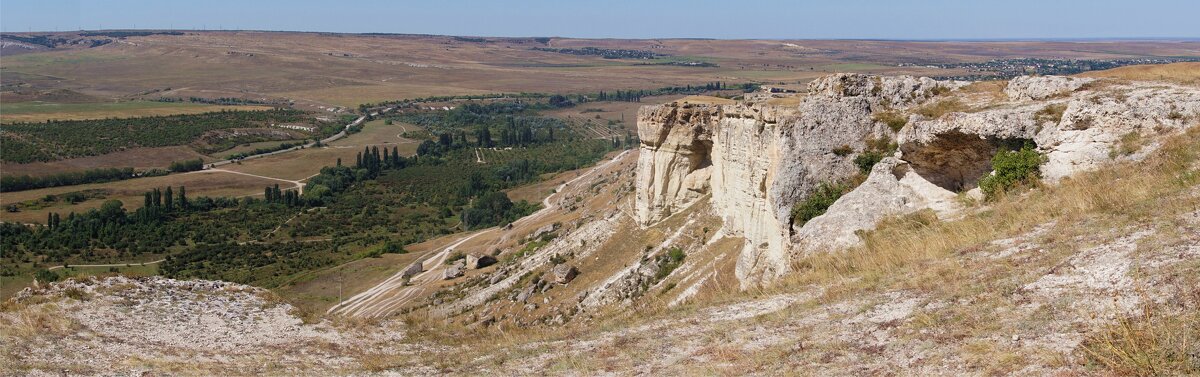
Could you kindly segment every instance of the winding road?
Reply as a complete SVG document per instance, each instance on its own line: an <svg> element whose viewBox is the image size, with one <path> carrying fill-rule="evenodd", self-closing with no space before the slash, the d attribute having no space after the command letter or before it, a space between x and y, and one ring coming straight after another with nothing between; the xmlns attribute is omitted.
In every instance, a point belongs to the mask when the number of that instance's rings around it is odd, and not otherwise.
<svg viewBox="0 0 1200 377"><path fill-rule="evenodd" d="M210 169L237 162L281 154L315 146L318 142L311 142L303 145L281 150L259 154L252 155L239 159L230 159L213 162L205 165L205 169ZM319 141L323 145L337 140L348 135L347 131L352 127L359 125L367 119L368 115L364 115L359 117L352 122L344 126L342 130L335 134ZM395 107L389 107L376 112L372 112L369 116L372 117L392 111Z"/></svg>

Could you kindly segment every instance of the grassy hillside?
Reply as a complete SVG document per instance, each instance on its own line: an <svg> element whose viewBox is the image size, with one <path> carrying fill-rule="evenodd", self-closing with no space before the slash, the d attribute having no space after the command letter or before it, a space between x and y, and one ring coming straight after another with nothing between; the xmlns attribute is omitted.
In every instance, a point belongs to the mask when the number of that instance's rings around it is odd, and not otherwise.
<svg viewBox="0 0 1200 377"><path fill-rule="evenodd" d="M1143 65L1122 67L1108 70L1089 72L1077 75L1083 77L1114 78L1128 80L1159 81L1164 81L1190 85L1200 84L1200 63L1194 62L1185 62L1159 65Z"/></svg>
<svg viewBox="0 0 1200 377"><path fill-rule="evenodd" d="M776 284L745 292L732 289L700 296L680 308L668 309L661 303L608 314L558 328L475 328L409 316L413 337L454 349L432 363L436 367L460 373L498 368L519 373L540 370L587 373L603 370L648 370L668 374L779 374L802 369L816 374L833 373L873 374L889 372L971 374L1046 374L1188 375L1200 372L1195 356L1200 336L1200 264L1196 264L1200 228L1200 127L1171 139L1144 161L1118 163L1105 169L1008 195L987 206L978 206L962 219L944 222L919 214L890 220L866 236L867 245L839 253L814 255L798 262L792 274ZM430 363L409 356L362 355L364 366L383 369Z"/></svg>

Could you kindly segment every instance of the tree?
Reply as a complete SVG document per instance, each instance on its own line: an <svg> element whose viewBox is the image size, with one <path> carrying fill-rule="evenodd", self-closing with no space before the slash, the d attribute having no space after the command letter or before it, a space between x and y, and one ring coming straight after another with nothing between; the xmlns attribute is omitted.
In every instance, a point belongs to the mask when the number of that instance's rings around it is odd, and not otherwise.
<svg viewBox="0 0 1200 377"><path fill-rule="evenodd" d="M186 211L190 209L190 204L186 196L186 188L181 185L179 189L179 205L180 209Z"/></svg>
<svg viewBox="0 0 1200 377"><path fill-rule="evenodd" d="M167 186L164 194L164 198L165 210L170 213L174 208L174 204L172 188L169 186Z"/></svg>

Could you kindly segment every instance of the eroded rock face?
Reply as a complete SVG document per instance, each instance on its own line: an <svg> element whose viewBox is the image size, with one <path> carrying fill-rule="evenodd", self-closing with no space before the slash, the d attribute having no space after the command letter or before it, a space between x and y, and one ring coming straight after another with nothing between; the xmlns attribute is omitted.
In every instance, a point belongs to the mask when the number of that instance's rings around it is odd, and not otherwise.
<svg viewBox="0 0 1200 377"><path fill-rule="evenodd" d="M802 98L797 106L775 106L760 102L725 105L669 104L643 107L639 114L639 134L642 140L637 183L637 220L643 225L650 225L710 194L713 211L722 217L728 235L747 239L736 268L737 276L744 282L773 277L788 270L789 263L792 205L822 183L843 180L857 173L852 157L834 153L840 146L862 151L868 138L890 137L890 131L871 117L873 113L890 109L895 106L916 104L958 85L910 77L885 77L851 74L838 74L819 79L810 84L811 95Z"/></svg>
<svg viewBox="0 0 1200 377"><path fill-rule="evenodd" d="M1034 120L1034 110L1023 109L1015 111L994 111L974 113L950 113L938 120L916 122L899 132L898 139L904 160L911 164L912 168L928 180L948 191L961 191L976 187L979 179L991 171L991 159L1002 145L1019 145L1025 141L1033 139L1039 127Z"/></svg>
<svg viewBox="0 0 1200 377"><path fill-rule="evenodd" d="M1083 85L1091 80L1057 77L1021 77L1013 80L1006 91L1012 96L1026 100L997 104L983 111L948 114L939 119L917 121L899 132L898 139L904 160L929 180L948 190L959 191L975 187L978 179L990 171L990 160L1000 146L1033 142L1047 159L1042 168L1043 177L1053 181L1080 171L1092 170L1112 160L1112 152L1126 135L1136 135L1140 138L1168 133L1194 125L1200 110L1200 89L1156 83L1113 84L1089 88ZM1043 101L1031 101L1027 98L1049 98L1052 91L1054 98Z"/></svg>
<svg viewBox="0 0 1200 377"><path fill-rule="evenodd" d="M877 223L886 217L909 214L925 209L931 209L940 217L952 215L961 209L956 195L927 180L914 170L910 164L894 157L888 157L875 165L868 179L854 190L844 195L830 207L824 215L819 216L796 228L792 239L799 253L834 251L856 245L861 241L856 232L874 229Z"/></svg>
<svg viewBox="0 0 1200 377"><path fill-rule="evenodd" d="M1022 76L1010 80L1004 92L1010 99L1019 101L1028 100L1042 100L1057 96L1067 95L1072 92L1095 80L1091 78L1078 78L1058 76Z"/></svg>
<svg viewBox="0 0 1200 377"><path fill-rule="evenodd" d="M637 194L637 216L639 221L645 223L656 221L669 215L707 192L707 181L700 176L707 176L708 172L703 170L711 165L711 132L718 117L719 108L712 106L664 106L643 107L639 112L639 135L642 153L638 161Z"/></svg>
<svg viewBox="0 0 1200 377"><path fill-rule="evenodd" d="M976 189L980 178L991 173L991 159L998 150L1033 143L1046 158L1042 176L1053 180L1084 170L1094 169L1113 158L1112 151L1126 135L1154 136L1187 127L1200 119L1200 89L1154 83L1113 83L1065 77L1025 77L1014 79L1003 92L1009 97L930 120L916 114L915 108L932 99L957 96L964 83L936 81L924 78L836 74L814 80L796 106L774 106L763 100L727 105L670 104L644 107L639 114L639 134L642 140L637 179L636 220L643 226L651 225L702 199L711 201L713 212L722 218L726 235L746 239L735 270L743 284L770 279L788 270L792 258L806 253L839 249L862 242L854 232L871 229L883 218L931 208L940 218L956 215L958 193ZM821 183L842 181L858 173L851 159L866 148L865 139L894 136L900 151L876 166L862 185L843 197L820 216L799 227L791 227L791 208ZM900 112L911 119L896 135L872 117L880 111ZM841 156L832 151L845 145L855 153Z"/></svg>

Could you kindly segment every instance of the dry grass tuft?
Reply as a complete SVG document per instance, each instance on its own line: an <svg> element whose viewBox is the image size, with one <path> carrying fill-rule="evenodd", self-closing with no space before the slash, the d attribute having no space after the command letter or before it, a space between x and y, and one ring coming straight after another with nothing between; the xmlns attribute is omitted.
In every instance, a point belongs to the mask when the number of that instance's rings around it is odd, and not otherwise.
<svg viewBox="0 0 1200 377"><path fill-rule="evenodd" d="M39 337L60 338L73 333L81 326L62 313L62 309L54 304L42 304L34 306L28 306L14 310L16 314L10 319L0 323L0 327L9 336L27 340Z"/></svg>
<svg viewBox="0 0 1200 377"><path fill-rule="evenodd" d="M1123 318L1105 327L1090 337L1081 345L1080 349L1087 361L1104 367L1119 375L1142 376L1193 375L1200 374L1200 314L1193 309L1184 313L1166 314L1150 303L1144 306L1141 314Z"/></svg>
<svg viewBox="0 0 1200 377"><path fill-rule="evenodd" d="M1118 143L1113 146L1109 154L1110 158L1114 158L1118 157L1131 155L1139 151L1143 147L1146 142L1146 139L1142 137L1140 133L1134 131L1124 135L1119 139Z"/></svg>
<svg viewBox="0 0 1200 377"><path fill-rule="evenodd" d="M906 115L895 111L885 111L876 113L872 116L874 121L886 124L893 132L898 132L907 124L908 120Z"/></svg>
<svg viewBox="0 0 1200 377"><path fill-rule="evenodd" d="M1035 113L1035 120L1042 122L1051 122L1056 124L1060 122L1064 113L1067 108L1067 103L1060 103L1058 104L1048 104L1040 110Z"/></svg>
<svg viewBox="0 0 1200 377"><path fill-rule="evenodd" d="M954 98L938 101L924 105L914 110L915 113L931 119L937 119L948 113L957 112L964 112L970 109L968 106L959 100Z"/></svg>

